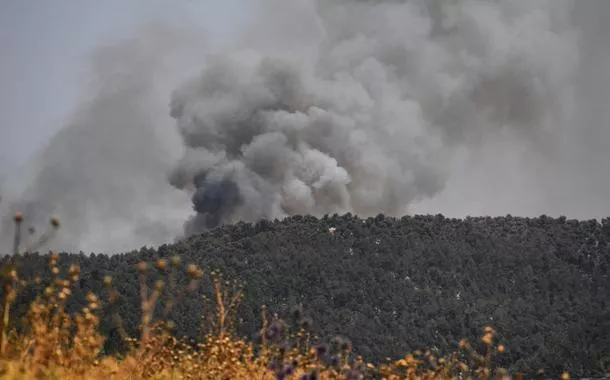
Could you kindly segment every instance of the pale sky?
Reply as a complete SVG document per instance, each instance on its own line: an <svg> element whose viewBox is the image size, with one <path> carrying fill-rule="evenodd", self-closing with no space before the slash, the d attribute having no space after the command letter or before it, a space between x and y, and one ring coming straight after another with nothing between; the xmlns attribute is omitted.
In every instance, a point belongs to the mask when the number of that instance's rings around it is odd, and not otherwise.
<svg viewBox="0 0 610 380"><path fill-rule="evenodd" d="M77 103L87 65L87 56L100 46L129 35L131 30L150 20L194 25L208 30L210 43L223 43L247 16L246 0L52 0L0 0L0 177L10 169L22 163L45 141L68 120Z"/></svg>

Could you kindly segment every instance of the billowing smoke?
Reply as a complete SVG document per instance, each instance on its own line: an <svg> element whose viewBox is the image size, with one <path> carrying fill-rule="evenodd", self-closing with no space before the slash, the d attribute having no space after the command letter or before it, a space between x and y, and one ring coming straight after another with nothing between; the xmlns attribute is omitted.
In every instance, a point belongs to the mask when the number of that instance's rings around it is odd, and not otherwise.
<svg viewBox="0 0 610 380"><path fill-rule="evenodd" d="M365 84L347 76L343 79L329 80L306 74L288 61L251 57L249 66L226 59L214 64L193 84L189 83L174 94L171 115L176 118L187 147L186 155L176 171L172 182L179 187L194 185L193 202L198 215L189 227L190 232L215 226L219 223L300 214L341 213L351 211L361 214L379 213L400 214L409 202L418 196L431 195L441 187L440 142L426 135L426 128L415 105L395 98L390 100L394 109L382 110L365 88ZM403 123L399 118L412 123ZM413 144L419 138L421 143Z"/></svg>
<svg viewBox="0 0 610 380"><path fill-rule="evenodd" d="M73 249L113 251L166 241L232 222L299 214L355 213L361 215L441 212L449 216L513 214L517 215L560 214L576 217L601 217L610 213L610 180L607 173L610 109L610 30L604 17L610 10L609 0L383 0L251 0L252 16L238 45L216 50L197 48L181 34L160 30L103 49L94 57L94 84L72 122L50 142L36 161L36 172L15 204L43 223L49 214L58 214L64 222L58 246ZM177 45L194 53L168 65L168 57L175 57ZM199 75L187 72L195 66Z"/></svg>
<svg viewBox="0 0 610 380"><path fill-rule="evenodd" d="M171 180L177 188L192 188L196 215L186 227L190 234L222 223L297 214L355 213L364 216L373 214L402 215L414 204L442 193L450 176L451 163L464 148L468 150L503 141L517 155L541 162L556 159L552 155L562 148L563 128L570 118L576 89L573 85L579 65L578 35L570 17L571 1L345 1L269 1L264 2L263 21L255 24L244 43L250 48L211 59L205 71L182 86L172 96L171 115L175 118L187 150Z"/></svg>

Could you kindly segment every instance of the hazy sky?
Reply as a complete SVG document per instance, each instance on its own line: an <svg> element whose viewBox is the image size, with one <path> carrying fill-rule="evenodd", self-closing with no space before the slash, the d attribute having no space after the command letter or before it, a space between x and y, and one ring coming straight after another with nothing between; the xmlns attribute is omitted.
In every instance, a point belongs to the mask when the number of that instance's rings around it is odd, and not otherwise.
<svg viewBox="0 0 610 380"><path fill-rule="evenodd" d="M133 29L148 21L155 20L185 24L190 23L208 30L210 42L221 43L229 38L237 23L248 14L243 0L199 0L195 1L143 0L64 0L46 1L24 0L1 0L0 8L0 176L16 165L25 161L29 155L66 122L77 103L78 96L83 91L88 55L101 45L110 43L129 34L129 29Z"/></svg>

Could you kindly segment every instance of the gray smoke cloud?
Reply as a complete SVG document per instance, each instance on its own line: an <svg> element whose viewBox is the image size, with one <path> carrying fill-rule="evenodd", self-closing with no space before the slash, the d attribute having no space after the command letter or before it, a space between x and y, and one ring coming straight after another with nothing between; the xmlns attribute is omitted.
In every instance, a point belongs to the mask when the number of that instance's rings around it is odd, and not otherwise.
<svg viewBox="0 0 610 380"><path fill-rule="evenodd" d="M582 46L601 45L600 31L581 30L607 3L560 0L544 1L289 1L264 1L261 19L252 25L242 51L211 58L209 67L177 90L172 97L171 115L175 118L187 150L171 181L176 187L191 189L196 216L188 223L187 232L198 232L222 223L299 214L354 213L364 216L376 214L402 215L412 210L443 212L439 200L456 184L455 173L473 170L483 171L481 177L471 175L466 189L500 206L510 205L509 213L563 212L558 194L570 194L553 187L567 185L562 176L578 174L562 164L572 152L586 153L587 146L572 138L582 133L582 121L592 117L587 126L596 132L604 129L603 121L589 112L579 115L585 105L579 101L581 69L587 61ZM522 191L535 195L520 204L516 199L506 200L512 179L502 178L504 164L515 171ZM582 20L575 19L573 9L580 9ZM503 186L505 190L489 192L491 188ZM588 68L601 74L602 66ZM593 185L581 183L582 191ZM590 196L580 190L576 196ZM459 207L445 207L461 213Z"/></svg>
<svg viewBox="0 0 610 380"><path fill-rule="evenodd" d="M177 133L166 125L172 122L167 114L167 95L178 79L173 73L177 68L185 69L183 49L193 47L185 36L162 26L152 24L143 28L139 34L114 44L101 47L91 57L91 67L87 75L82 101L76 108L68 123L42 148L32 160L7 180L3 189L2 217L0 240L2 251L10 253L14 228L9 214L19 210L25 214L25 227L34 226L39 233L45 232L50 216L59 216L63 227L45 249L76 251L118 252L170 241L182 233L182 223L189 214L189 197L177 191L167 182L167 174L181 153L181 144Z"/></svg>
<svg viewBox="0 0 610 380"><path fill-rule="evenodd" d="M610 102L610 27L604 22L610 6L607 0L384 0L255 0L254 12L238 45L219 50L193 48L192 33L175 34L165 29L108 47L95 57L93 73L97 82L72 122L57 135L36 161L37 170L15 203L38 215L57 214L65 220L58 246L78 249L112 251L159 243L228 223L303 214L317 215L352 212L361 216L440 212L446 215L566 215L580 218L603 217L610 212L608 175ZM176 46L196 53L175 62ZM196 67L199 74L188 75Z"/></svg>

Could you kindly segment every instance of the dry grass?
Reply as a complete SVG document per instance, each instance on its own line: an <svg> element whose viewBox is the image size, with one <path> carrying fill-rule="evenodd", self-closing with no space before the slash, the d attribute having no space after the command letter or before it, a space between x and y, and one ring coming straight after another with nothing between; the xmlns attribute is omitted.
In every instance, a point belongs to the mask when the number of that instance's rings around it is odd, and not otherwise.
<svg viewBox="0 0 610 380"><path fill-rule="evenodd" d="M116 326L131 349L122 358L102 355L104 338L99 331L101 309L115 303L119 295L110 277L103 279L107 290L103 296L90 293L86 296L87 306L72 315L66 311L66 304L80 275L79 267L73 265L63 274L58 267L58 255L48 254L48 262L54 277L42 293L32 302L21 332L10 328L9 312L18 292L29 283L20 279L15 267L2 268L2 313L0 343L0 376L4 379L263 379L353 379L372 378L395 379L520 379L520 375L510 376L506 370L494 367L495 357L503 354L505 347L497 343L494 329L486 326L481 337L483 352L477 352L468 341L461 341L457 351L444 357L438 357L430 351L409 353L402 358L379 365L373 365L353 353L351 344L347 339L336 338L326 343L314 342L309 331L311 322L298 307L293 310L292 327L278 317L269 319L264 308L259 342L248 342L234 335L234 323L238 307L243 297L242 286L222 280L222 275L213 272L206 275L195 264L183 265L178 256L168 260L160 259L153 263L139 263L136 268L139 273L142 315L139 338L129 337L123 328L120 315L113 315ZM207 322L211 332L195 344L177 338L172 334L173 322L167 319L173 307L181 302L185 294L194 293L204 278L212 282L215 295ZM177 271L184 271L189 281L178 297L163 303L159 300L167 285L174 295L177 286L175 276ZM147 286L147 276L153 265L166 279L158 280L151 289ZM23 215L16 214L15 252L19 252ZM57 230L60 222L54 218L51 222L51 231ZM51 236L48 232L38 241L38 246ZM563 374L562 379L569 380L569 374Z"/></svg>

